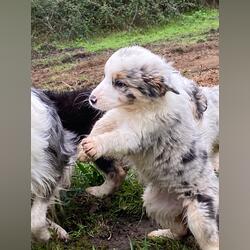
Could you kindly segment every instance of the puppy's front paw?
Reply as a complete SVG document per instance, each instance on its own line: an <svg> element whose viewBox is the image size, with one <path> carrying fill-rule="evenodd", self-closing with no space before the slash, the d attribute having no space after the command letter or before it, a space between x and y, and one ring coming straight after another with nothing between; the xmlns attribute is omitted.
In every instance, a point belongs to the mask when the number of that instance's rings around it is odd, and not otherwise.
<svg viewBox="0 0 250 250"><path fill-rule="evenodd" d="M85 152L82 147L81 144L78 146L77 153L77 159L82 162L89 162L87 161L91 160Z"/></svg>
<svg viewBox="0 0 250 250"><path fill-rule="evenodd" d="M98 198L102 198L107 195L101 190L100 186L93 186L95 187L90 187L86 188L86 189L85 191L90 194Z"/></svg>
<svg viewBox="0 0 250 250"><path fill-rule="evenodd" d="M91 137L90 137L83 139L81 144L84 152L87 156L93 159L97 159L102 155L101 148L97 143L95 138Z"/></svg>
<svg viewBox="0 0 250 250"><path fill-rule="evenodd" d="M70 238L69 235L63 228L59 227L58 227L56 231L56 233L59 239L65 242L69 241Z"/></svg>

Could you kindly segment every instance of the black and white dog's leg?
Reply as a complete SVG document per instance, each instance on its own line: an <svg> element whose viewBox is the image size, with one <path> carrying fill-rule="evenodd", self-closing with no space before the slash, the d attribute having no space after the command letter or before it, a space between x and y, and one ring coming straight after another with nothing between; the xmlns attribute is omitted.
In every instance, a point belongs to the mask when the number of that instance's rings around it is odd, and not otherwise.
<svg viewBox="0 0 250 250"><path fill-rule="evenodd" d="M49 199L35 198L32 205L31 212L31 230L32 236L35 240L47 242L51 237L51 235L48 229L50 229L54 231L59 239L66 241L70 238L68 234L62 227L58 225L54 222L47 218L47 211L51 203L51 199Z"/></svg>
<svg viewBox="0 0 250 250"><path fill-rule="evenodd" d="M45 242L49 240L51 236L49 230L48 232L48 227L46 219L47 210L49 205L49 200L40 198L35 198L35 200L33 202L31 210L31 229L32 237L33 237L37 240L41 241L45 241Z"/></svg>
<svg viewBox="0 0 250 250"><path fill-rule="evenodd" d="M105 180L103 184L99 186L90 187L86 189L86 192L97 197L101 198L107 196L111 194L119 188L123 182L125 178L127 173L125 167L123 167L124 164L119 161L112 160L106 159L101 157L95 161L97 167L103 174L105 178Z"/></svg>
<svg viewBox="0 0 250 250"><path fill-rule="evenodd" d="M56 232L58 238L66 242L67 241L69 240L69 236L67 232L60 226L54 222L47 218L47 224L49 228Z"/></svg>
<svg viewBox="0 0 250 250"><path fill-rule="evenodd" d="M200 246L202 250L219 250L219 246L218 219L219 218L216 198L205 194L199 194L196 199L194 199L191 201L187 201L187 206L186 213L187 223L190 230L194 236Z"/></svg>

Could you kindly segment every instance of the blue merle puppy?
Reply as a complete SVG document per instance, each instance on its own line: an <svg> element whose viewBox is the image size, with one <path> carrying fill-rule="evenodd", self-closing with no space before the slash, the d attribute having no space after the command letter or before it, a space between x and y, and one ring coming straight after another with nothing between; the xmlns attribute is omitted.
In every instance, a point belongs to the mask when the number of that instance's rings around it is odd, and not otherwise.
<svg viewBox="0 0 250 250"><path fill-rule="evenodd" d="M56 231L59 238L66 240L68 239L68 234L63 228L47 218L47 211L49 206L58 194L59 190L69 185L70 177L76 157L76 152L75 135L64 129L53 103L42 91L38 90L32 89L31 94L31 196L32 200L31 217L31 229L32 237L38 240L47 241L51 236L48 228L52 229Z"/></svg>
<svg viewBox="0 0 250 250"><path fill-rule="evenodd" d="M219 125L219 91L219 87L202 88L192 81L184 77L162 58L139 46L135 46L118 50L108 59L104 70L105 76L103 80L92 92L89 98L90 104L95 108L106 112L102 118L96 122L89 136L82 141L82 153L94 159L104 156L118 156L125 155L134 163L136 171L146 187L143 195L144 205L149 216L157 221L163 229L150 232L149 237L163 236L178 239L185 235L188 229L192 232L202 250L219 250L218 222L219 216L219 182L213 168L214 149L218 143Z"/></svg>

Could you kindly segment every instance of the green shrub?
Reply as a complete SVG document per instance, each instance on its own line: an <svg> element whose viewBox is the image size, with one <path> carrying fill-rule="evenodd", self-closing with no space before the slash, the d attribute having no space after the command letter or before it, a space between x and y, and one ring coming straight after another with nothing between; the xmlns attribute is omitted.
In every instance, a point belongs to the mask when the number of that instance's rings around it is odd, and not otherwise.
<svg viewBox="0 0 250 250"><path fill-rule="evenodd" d="M85 39L96 34L110 32L116 30L128 30L134 27L143 27L156 24L161 24L166 22L171 18L184 12L200 8L207 0L156 0L154 1L148 0L67 0L32 0L31 3L32 18L31 22L32 28L32 36L33 40L40 39L61 39L59 40L79 38Z"/></svg>

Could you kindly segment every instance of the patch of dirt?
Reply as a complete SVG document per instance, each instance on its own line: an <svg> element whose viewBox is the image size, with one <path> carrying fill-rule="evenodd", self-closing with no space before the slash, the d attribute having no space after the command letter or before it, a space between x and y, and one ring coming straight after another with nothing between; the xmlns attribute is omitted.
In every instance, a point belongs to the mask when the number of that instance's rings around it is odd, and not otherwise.
<svg viewBox="0 0 250 250"><path fill-rule="evenodd" d="M105 249L113 249L126 250L130 249L129 244L129 239L144 239L147 234L157 228L154 224L154 223L149 220L145 218L140 221L131 221L131 219L127 218L125 219L121 219L111 226L112 228L109 232L105 232L97 237L93 238L91 241L94 246L98 247L102 247Z"/></svg>
<svg viewBox="0 0 250 250"><path fill-rule="evenodd" d="M155 223L151 220L144 217L139 221L135 219L127 218L119 218L115 223L107 222L111 225L106 225L107 230L103 230L99 235L95 235L90 241L92 245L94 245L96 249L115 250L130 250L131 248L130 243L137 241L136 247L135 245L133 249L145 249L141 248L146 237L151 231L159 229ZM173 240L163 238L156 241L147 239L147 249L155 250L172 249L177 249L173 244ZM193 236L192 236L190 232L181 240L177 244L182 250L181 246L185 246L185 249L189 249L198 250L199 248ZM142 245L139 247L138 243ZM159 240L162 242L160 244Z"/></svg>
<svg viewBox="0 0 250 250"><path fill-rule="evenodd" d="M151 48L155 53L163 55L168 61L172 61L174 63L173 66L180 70L182 74L188 78L192 79L202 86L214 85L219 84L219 54L218 41L216 38L215 40L199 43L189 46L179 46L167 47L163 45L159 45L156 47Z"/></svg>
<svg viewBox="0 0 250 250"><path fill-rule="evenodd" d="M54 72L52 67L48 63L44 66L35 63L36 59L33 60L32 73L32 81L34 86L42 88L57 89L77 89L87 85L90 86L95 86L103 79L103 71L105 63L114 51L110 50L99 53L86 53L84 50L78 49L69 53L68 51L53 53L49 56L60 57L60 56L64 58L56 62L60 65L70 62L76 64L69 69L63 70L59 72ZM145 46L154 52L164 57L169 61L172 61L177 69L188 78L192 79L201 85L205 86L218 84L219 80L219 58L218 33L211 35L208 41L204 41L191 45L179 45L171 43L162 43Z"/></svg>

